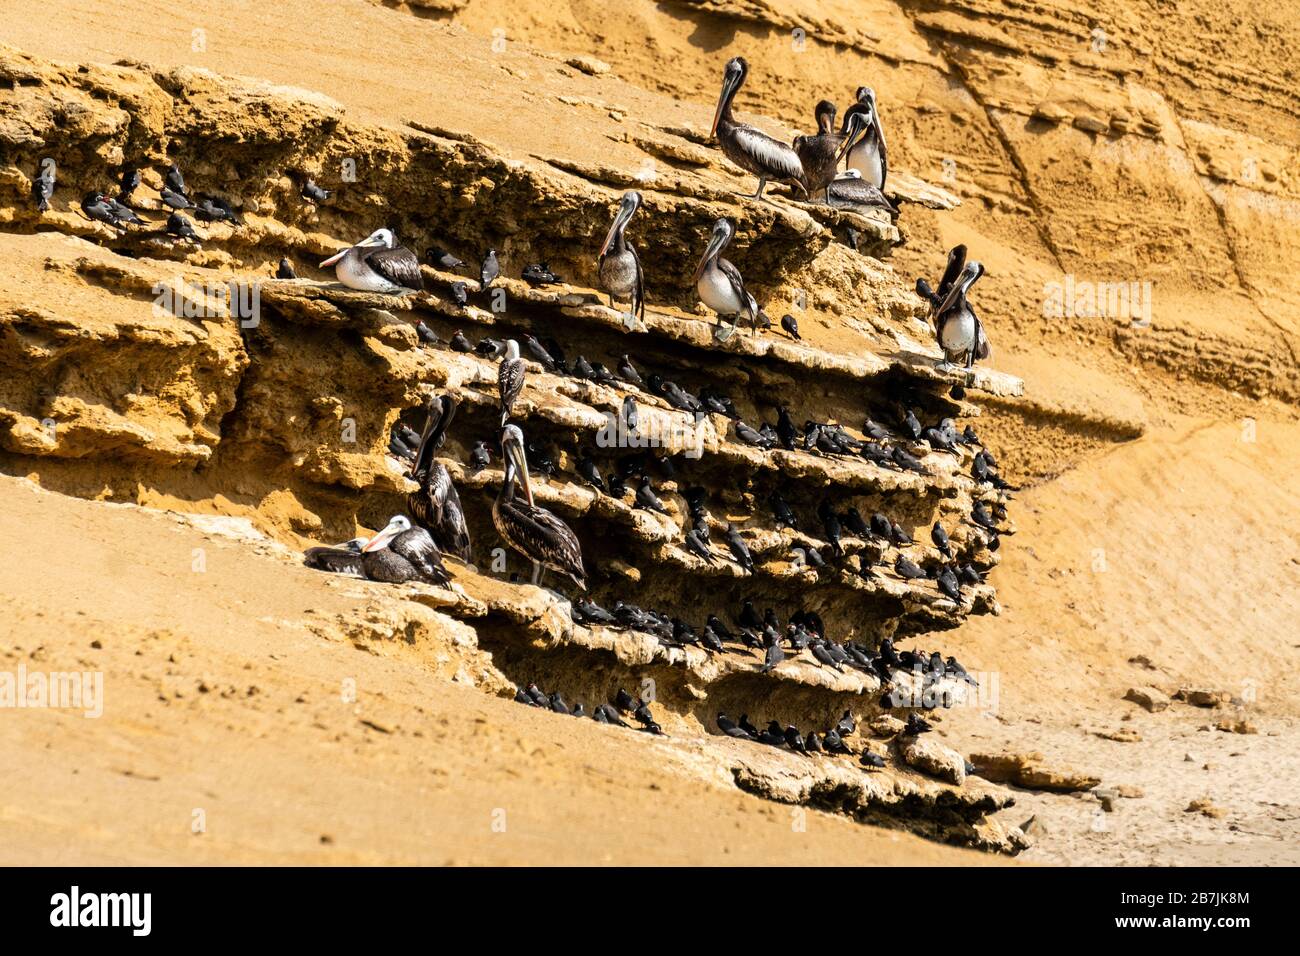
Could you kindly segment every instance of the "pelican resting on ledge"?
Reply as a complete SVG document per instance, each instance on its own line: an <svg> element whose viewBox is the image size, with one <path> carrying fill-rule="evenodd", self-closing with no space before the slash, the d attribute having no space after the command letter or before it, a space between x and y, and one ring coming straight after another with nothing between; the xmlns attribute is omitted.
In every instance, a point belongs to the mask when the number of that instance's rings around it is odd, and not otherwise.
<svg viewBox="0 0 1300 956"><path fill-rule="evenodd" d="M710 136L716 137L724 155L735 164L759 177L758 189L751 198L761 200L763 191L769 179L789 184L800 193L804 193L803 179L804 169L795 150L754 127L734 121L732 110L732 101L748 75L748 65L744 57L735 57L726 64L721 94L716 108Z"/></svg>
<svg viewBox="0 0 1300 956"><path fill-rule="evenodd" d="M883 191L886 185L888 169L886 147L882 124L877 108L874 91L869 87L862 86L856 92L857 101L846 111L841 132L843 139L840 156L847 159L847 168L858 170L864 180Z"/></svg>
<svg viewBox="0 0 1300 956"><path fill-rule="evenodd" d="M746 291L743 279L737 268L721 254L734 236L734 227L728 218L716 220L710 240L695 272L694 279L700 300L718 314L719 320L715 334L719 341L726 341L734 332L740 316L748 316L751 322L751 332L757 329L761 310L753 296ZM732 317L732 326L725 331L720 320L723 315Z"/></svg>
<svg viewBox="0 0 1300 956"><path fill-rule="evenodd" d="M600 251L598 259L599 275L602 286L609 295L612 309L615 298L630 301L630 315L644 319L644 278L636 248L625 238L625 229L642 202L640 192L628 191L623 196L618 210Z"/></svg>
<svg viewBox="0 0 1300 956"><path fill-rule="evenodd" d="M984 273L984 267L977 261L966 262L966 247L960 244L950 251L946 267L937 294L924 279L917 279L916 292L930 303L937 341L946 359L938 366L941 370L964 358L966 370L972 369L975 359L986 360L991 356L991 347L982 323L967 300L970 288Z"/></svg>
<svg viewBox="0 0 1300 956"><path fill-rule="evenodd" d="M449 393L428 402L426 424L415 452L415 459L409 475L420 487L408 495L407 508L417 524L429 532L440 549L468 563L472 562L472 547L466 521L459 497L447 468L433 457L442 444L457 407L455 400Z"/></svg>
<svg viewBox="0 0 1300 956"><path fill-rule="evenodd" d="M339 282L351 289L388 294L407 294L412 291L422 291L424 287L418 259L412 251L397 244L392 231L380 228L356 245L347 248L320 263L321 269L333 265Z"/></svg>
<svg viewBox="0 0 1300 956"><path fill-rule="evenodd" d="M516 425L510 424L504 427L501 442L505 471L503 483L492 509L493 521L497 531L510 547L533 562L533 584L540 582L543 569L552 570L567 577L585 592L585 573L580 544L574 532L560 519L549 511L535 504L531 490L522 431ZM516 494L516 482L522 495Z"/></svg>
<svg viewBox="0 0 1300 956"><path fill-rule="evenodd" d="M315 569L345 574L386 583L403 583L421 581L446 586L450 580L437 547L428 532L421 528L414 528L405 516L395 515L379 533L368 541L354 539L339 547L313 547L304 552L304 564Z"/></svg>

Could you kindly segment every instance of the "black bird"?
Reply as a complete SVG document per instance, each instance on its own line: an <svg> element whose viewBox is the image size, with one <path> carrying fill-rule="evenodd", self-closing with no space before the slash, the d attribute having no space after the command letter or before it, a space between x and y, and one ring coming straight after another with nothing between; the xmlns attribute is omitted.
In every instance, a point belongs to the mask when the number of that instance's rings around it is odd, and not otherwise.
<svg viewBox="0 0 1300 956"><path fill-rule="evenodd" d="M640 375L631 362L628 355L625 354L621 356L616 368L618 375L625 381L631 384L639 387L643 385L643 381Z"/></svg>
<svg viewBox="0 0 1300 956"><path fill-rule="evenodd" d="M823 642L809 644L809 649L813 656L817 661L838 671L842 671L842 669L836 661L829 650Z"/></svg>
<svg viewBox="0 0 1300 956"><path fill-rule="evenodd" d="M431 263L445 270L454 271L462 268L464 264L462 260L441 248L435 246L426 251L426 259Z"/></svg>
<svg viewBox="0 0 1300 956"><path fill-rule="evenodd" d="M844 713L836 724L834 730L842 737L850 736L856 731L856 723L853 717L850 709L846 709Z"/></svg>
<svg viewBox="0 0 1300 956"><path fill-rule="evenodd" d="M184 178L176 162L172 162L165 176L165 183L168 189L183 196L187 195L187 191Z"/></svg>
<svg viewBox="0 0 1300 956"><path fill-rule="evenodd" d="M839 557L844 552L841 544L841 527L839 519L830 504L829 499L823 499L818 508L818 515L822 522L824 531L834 553Z"/></svg>
<svg viewBox="0 0 1300 956"><path fill-rule="evenodd" d="M530 355L542 365L546 371L553 373L558 370L558 365L555 359L535 336L526 333L523 337L524 345Z"/></svg>
<svg viewBox="0 0 1300 956"><path fill-rule="evenodd" d="M574 705L571 710L572 716L579 717L585 716L585 709L583 704L580 702Z"/></svg>
<svg viewBox="0 0 1300 956"><path fill-rule="evenodd" d="M606 490L604 481L599 469L589 451L584 451L576 466L579 476L595 489L602 492Z"/></svg>
<svg viewBox="0 0 1300 956"><path fill-rule="evenodd" d="M534 683L530 683L526 686L525 690L530 699L536 706L549 708L550 701L548 696Z"/></svg>
<svg viewBox="0 0 1300 956"><path fill-rule="evenodd" d="M725 735L735 738L753 741L755 738L753 734L739 726L724 713L718 713L716 720L717 726Z"/></svg>
<svg viewBox="0 0 1300 956"><path fill-rule="evenodd" d="M799 332L797 321L793 315L789 314L784 314L780 320L781 328L795 340L801 340L801 336Z"/></svg>
<svg viewBox="0 0 1300 956"><path fill-rule="evenodd" d="M547 263L533 263L525 266L522 272L522 277L531 285L546 285L559 283L563 280L551 271Z"/></svg>
<svg viewBox="0 0 1300 956"><path fill-rule="evenodd" d="M961 582L969 585L976 586L982 584L984 579L978 570L970 563L965 563L958 570L958 577Z"/></svg>
<svg viewBox="0 0 1300 956"><path fill-rule="evenodd" d="M549 702L550 709L554 712L567 715L571 712L563 700L560 692L556 691L550 695Z"/></svg>
<svg viewBox="0 0 1300 956"><path fill-rule="evenodd" d="M936 577L936 583L939 591L959 604L963 601L960 591L960 585L956 576L950 568L943 568Z"/></svg>
<svg viewBox="0 0 1300 956"><path fill-rule="evenodd" d="M418 320L416 327L417 336L422 343L426 345L435 345L440 342L435 332L421 320Z"/></svg>
<svg viewBox="0 0 1300 956"><path fill-rule="evenodd" d="M728 522L725 540L735 560L746 572L753 574L755 569L753 558L747 545L732 522Z"/></svg>
<svg viewBox="0 0 1300 956"><path fill-rule="evenodd" d="M747 714L742 714L737 723L739 727L752 737L757 739L759 735L759 731L749 720Z"/></svg>
<svg viewBox="0 0 1300 956"><path fill-rule="evenodd" d="M870 525L870 529L873 536L890 540L892 539L892 525L890 521L886 516L879 512L875 512L872 516Z"/></svg>
<svg viewBox="0 0 1300 956"><path fill-rule="evenodd" d="M867 419L864 424L863 429L863 433L869 438L879 442L885 442L893 439L893 435L888 429L871 419Z"/></svg>
<svg viewBox="0 0 1300 956"><path fill-rule="evenodd" d="M737 622L740 626L756 630L761 630L764 624L763 619L757 612L751 599L745 599L742 604L741 612L737 618Z"/></svg>
<svg viewBox="0 0 1300 956"><path fill-rule="evenodd" d="M744 443L756 447L767 448L769 444L765 438L742 420L737 420L734 426L737 437Z"/></svg>
<svg viewBox="0 0 1300 956"><path fill-rule="evenodd" d="M780 747L785 743L785 737L784 730L778 722L774 720L769 722L769 726L758 734L759 742L773 746Z"/></svg>
<svg viewBox="0 0 1300 956"><path fill-rule="evenodd" d="M761 669L764 672L768 672L775 668L778 664L785 660L785 655L779 637L774 636L768 643L766 648L764 664Z"/></svg>
<svg viewBox="0 0 1300 956"><path fill-rule="evenodd" d="M207 222L227 222L238 225L240 221L233 209L227 201L218 197L202 196L195 207L195 215L201 220Z"/></svg>
<svg viewBox="0 0 1300 956"><path fill-rule="evenodd" d="M146 220L139 216L135 211L125 204L116 199L109 196L105 196L104 201L118 218L124 222L138 225L142 225L146 224Z"/></svg>
<svg viewBox="0 0 1300 956"><path fill-rule="evenodd" d="M936 521L931 530L931 538L936 547L946 558L951 558L952 554L950 540L940 521Z"/></svg>
<svg viewBox="0 0 1300 956"><path fill-rule="evenodd" d="M55 187L55 176L53 164L47 166L43 166L32 182L31 193L39 212L47 211L49 207L49 201L53 194Z"/></svg>
<svg viewBox="0 0 1300 956"><path fill-rule="evenodd" d="M822 744L815 732L810 732L805 739L806 748L808 753L822 753L823 749Z"/></svg>
<svg viewBox="0 0 1300 956"><path fill-rule="evenodd" d="M449 291L452 300L458 307L465 307L468 303L468 287L464 281L455 281L449 285Z"/></svg>
<svg viewBox="0 0 1300 956"><path fill-rule="evenodd" d="M496 251L491 248L482 260L480 271L480 291L487 291L500 273L500 269Z"/></svg>
<svg viewBox="0 0 1300 956"><path fill-rule="evenodd" d="M135 166L124 166L120 175L118 199L123 202L128 202L135 189L139 187L141 180L140 172Z"/></svg>
<svg viewBox="0 0 1300 956"><path fill-rule="evenodd" d="M902 469L924 475L929 475L928 471L919 459L912 455L900 446L895 444L890 452L891 460Z"/></svg>
<svg viewBox="0 0 1300 956"><path fill-rule="evenodd" d="M825 732L823 740L823 744L826 751L833 754L850 754L851 752L848 747L844 744L841 736L835 727Z"/></svg>
<svg viewBox="0 0 1300 956"><path fill-rule="evenodd" d="M778 527L786 527L797 530L797 519L791 510L788 504L779 492L774 491L768 500L773 510L774 520Z"/></svg>
<svg viewBox="0 0 1300 956"><path fill-rule="evenodd" d="M125 225L101 192L93 191L86 194L81 203L82 210L90 219L101 222L118 229L125 230Z"/></svg>
<svg viewBox="0 0 1300 956"><path fill-rule="evenodd" d="M818 549L810 546L806 547L800 547L796 546L791 549L792 552L797 558L801 556L804 563L808 566L815 568L821 568L825 567L825 562Z"/></svg>
<svg viewBox="0 0 1300 956"><path fill-rule="evenodd" d="M932 730L933 726L928 721L921 717L914 711L909 713L906 721L906 725L902 733L905 736L918 736Z"/></svg>
<svg viewBox="0 0 1300 956"><path fill-rule="evenodd" d="M789 450L793 450L795 446L795 441L798 436L798 430L791 418L788 409L784 406L780 406L778 410L778 418L775 431L782 448Z"/></svg>
<svg viewBox="0 0 1300 956"><path fill-rule="evenodd" d="M573 371L574 377L584 380L592 380L595 375L595 370L581 353L574 362Z"/></svg>
<svg viewBox="0 0 1300 956"><path fill-rule="evenodd" d="M330 192L322 188L315 183L313 179L307 178L302 187L301 192L301 197L315 204L320 204L326 202L330 196Z"/></svg>
<svg viewBox="0 0 1300 956"><path fill-rule="evenodd" d="M920 567L905 556L900 554L896 559L894 567L895 571L904 579L915 580L924 579L928 577L927 573Z"/></svg>
<svg viewBox="0 0 1300 956"><path fill-rule="evenodd" d="M807 749L805 741L803 737L794 725L788 725L784 731L784 740L791 750L798 753L807 753Z"/></svg>
<svg viewBox="0 0 1300 956"><path fill-rule="evenodd" d="M581 618L583 623L598 624L611 627L617 625L617 619L608 611L588 599L583 598L575 602L570 606Z"/></svg>
<svg viewBox="0 0 1300 956"><path fill-rule="evenodd" d="M457 330L450 340L450 347L455 351L463 353L470 353L474 351L474 347L459 329Z"/></svg>
<svg viewBox="0 0 1300 956"><path fill-rule="evenodd" d="M716 562L716 558L707 544L693 528L685 534L685 539L688 550L705 560L711 565Z"/></svg>
<svg viewBox="0 0 1300 956"><path fill-rule="evenodd" d="M909 546L915 543L912 537L906 532L902 528L897 522L890 520L890 539L896 546L901 547Z"/></svg>
<svg viewBox="0 0 1300 956"><path fill-rule="evenodd" d="M514 697L514 702L521 703L530 706L537 706L523 688L517 688Z"/></svg>
<svg viewBox="0 0 1300 956"><path fill-rule="evenodd" d="M637 701L629 694L624 689L620 687L615 697L614 704L619 710L626 713L632 711L637 705Z"/></svg>
<svg viewBox="0 0 1300 956"><path fill-rule="evenodd" d="M178 210L189 209L194 208L194 204L184 194L176 192L164 186L160 191L160 198L163 203L170 208Z"/></svg>
<svg viewBox="0 0 1300 956"><path fill-rule="evenodd" d="M290 260L286 257L282 257L278 265L276 277L279 279L297 279L296 272ZM179 218L183 220L185 218L178 213L173 213L172 219Z"/></svg>
<svg viewBox="0 0 1300 956"><path fill-rule="evenodd" d="M667 515L668 511L653 490L649 477L643 475L635 493L635 506Z"/></svg>
<svg viewBox="0 0 1300 956"><path fill-rule="evenodd" d="M917 417L911 408L906 408L902 422L906 432L915 440L919 440L923 430L921 425Z"/></svg>
<svg viewBox="0 0 1300 956"><path fill-rule="evenodd" d="M490 449L486 441L477 441L473 450L470 455L469 461L471 468L471 473L476 474L489 466L491 459Z"/></svg>
<svg viewBox="0 0 1300 956"><path fill-rule="evenodd" d="M859 538L866 539L872 537L871 530L856 507L850 506L842 517L842 524L850 533Z"/></svg>
<svg viewBox="0 0 1300 956"><path fill-rule="evenodd" d="M166 233L177 238L197 244L200 240L189 220L181 212L172 212L168 219L165 228ZM281 273L287 261L281 260ZM282 275L277 276L281 279L286 277Z"/></svg>
<svg viewBox="0 0 1300 956"><path fill-rule="evenodd" d="M624 398L622 409L623 419L626 427L629 432L636 432L638 425L638 413L636 401L630 394Z"/></svg>
<svg viewBox="0 0 1300 956"><path fill-rule="evenodd" d="M1002 529L999 529L995 520L985 507L983 502L977 501L973 507L971 517L973 522L982 527L997 534L1013 535L1015 532Z"/></svg>
<svg viewBox="0 0 1300 956"><path fill-rule="evenodd" d="M875 768L883 768L886 764L884 758L872 751L868 750L863 752L860 761L863 765Z"/></svg>

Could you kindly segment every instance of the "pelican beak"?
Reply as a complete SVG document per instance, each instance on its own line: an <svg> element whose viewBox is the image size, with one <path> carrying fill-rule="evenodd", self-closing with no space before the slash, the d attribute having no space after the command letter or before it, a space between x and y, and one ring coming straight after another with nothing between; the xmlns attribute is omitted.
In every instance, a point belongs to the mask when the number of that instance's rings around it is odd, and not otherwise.
<svg viewBox="0 0 1300 956"><path fill-rule="evenodd" d="M335 264L349 252L353 247L348 247L341 250L333 256L323 261L319 265L320 268L324 268Z"/></svg>
<svg viewBox="0 0 1300 956"><path fill-rule="evenodd" d="M636 208L631 201L624 199L603 243L599 253L599 258L603 258L608 251L619 232L626 227Z"/></svg>
<svg viewBox="0 0 1300 956"><path fill-rule="evenodd" d="M400 532L400 528L396 526L391 521L379 533L362 547L362 552L371 552L381 550Z"/></svg>
<svg viewBox="0 0 1300 956"><path fill-rule="evenodd" d="M534 501L524 449L518 442L511 440L506 448L514 473L523 491L525 499L530 506L534 506Z"/></svg>
<svg viewBox="0 0 1300 956"><path fill-rule="evenodd" d="M836 156L837 166L847 154L865 134L867 127L867 121L863 118L863 114L859 112L850 117L848 132L841 144Z"/></svg>
<svg viewBox="0 0 1300 956"><path fill-rule="evenodd" d="M716 108L710 132L710 137L716 137L717 128L727 103L731 100L739 86L739 74L728 71L725 77L720 96Z"/></svg>
<svg viewBox="0 0 1300 956"><path fill-rule="evenodd" d="M720 253L721 249L726 245L727 235L725 229L715 229L694 274L693 281L698 283L709 262Z"/></svg>

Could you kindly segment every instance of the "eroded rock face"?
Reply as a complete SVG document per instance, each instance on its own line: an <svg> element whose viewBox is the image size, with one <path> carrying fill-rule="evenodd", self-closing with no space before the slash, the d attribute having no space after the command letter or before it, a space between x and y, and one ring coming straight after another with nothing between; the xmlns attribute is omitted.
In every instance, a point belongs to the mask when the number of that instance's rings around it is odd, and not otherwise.
<svg viewBox="0 0 1300 956"><path fill-rule="evenodd" d="M632 326L590 289L596 248L615 200L608 171L550 161L521 163L455 131L359 125L324 97L187 70L159 73L134 67L72 69L1 50L3 245L24 281L60 292L33 306L7 286L0 294L0 464L72 493L124 499L205 500L288 546L345 540L405 509L406 466L386 452L394 423L421 430L427 398L449 392L460 406L441 456L460 490L479 563L455 569L452 589L329 582L356 589L358 615L325 623L317 633L383 654L393 640L428 656L431 671L499 694L535 678L571 699L598 700L617 687L648 688L671 730L701 737L722 709L823 729L848 711L865 720L879 713L880 678L865 669L826 667L804 652L769 670L756 656L733 648L719 655L636 631L576 624L570 603L519 581L529 569L500 545L488 511L503 477L499 461L474 473L468 450L499 437L495 351L458 352L446 345L458 331L475 343L534 335L557 341L567 355L614 368L622 355L694 392L708 386L728 393L742 419L757 425L788 405L795 421L834 421L859 435L865 418L976 421L984 398L1015 406L1022 383L989 367L967 374L938 371L927 320L909 284L878 259L900 236L836 212L782 203L746 206L688 171L701 146L679 136L678 157L687 169L657 180L636 220L638 239L656 250L648 314ZM970 474L975 445L944 451L900 438L921 459L923 474L819 449L763 450L742 442L727 415L684 413L646 387L576 378L530 360L514 414L533 446L536 499L571 524L583 544L591 597L608 606L624 598L701 625L706 612L730 618L745 596L789 614L814 609L837 639L863 643L956 628L970 614L998 613L993 577L946 597L930 579L906 580L891 570L897 553L932 566L929 526L944 521L956 559L994 568L996 537L969 520L975 502L998 506L1003 494ZM791 753L747 751L733 768L737 785L781 799L914 828L940 839L1014 852L1018 837L982 819L1010 798L967 788L961 757L928 743L904 760L943 780L919 785L907 770L866 775L851 760L826 758L807 773ZM383 222L418 250L451 237L465 248L497 247L508 264L544 260L574 282L539 290L503 275L500 300L477 294L460 306L449 285L462 277L425 266L426 293L398 297L349 291L306 265ZM749 238L735 249L772 311L798 299L806 338L740 333L722 346L693 304L688 278L713 219L732 214ZM191 184L211 183L241 211L241 225L204 224L199 247L166 238L153 195L168 157L178 158ZM81 217L76 199L128 162L145 171L139 204L156 224L119 232ZM844 532L841 556L819 567L794 558L794 547L832 554L816 515L822 502L887 514L916 539L904 548ZM673 460L673 473L651 464L663 514L579 481L574 462L591 453L605 474L643 454ZM360 154L371 164L363 183L318 209L297 198L301 179ZM717 560L706 561L684 547L685 488L703 487ZM47 155L59 168L57 202L42 216L26 200L30 174ZM728 522L735 522L755 557L748 575L718 545ZM641 408L638 435L607 438L627 395ZM777 527L767 501L779 490L798 517L797 529ZM282 254L296 251L304 279L267 279ZM836 237L847 222L867 237L853 253ZM419 321L439 340L427 345L415 330ZM942 191L913 187L942 206Z"/></svg>

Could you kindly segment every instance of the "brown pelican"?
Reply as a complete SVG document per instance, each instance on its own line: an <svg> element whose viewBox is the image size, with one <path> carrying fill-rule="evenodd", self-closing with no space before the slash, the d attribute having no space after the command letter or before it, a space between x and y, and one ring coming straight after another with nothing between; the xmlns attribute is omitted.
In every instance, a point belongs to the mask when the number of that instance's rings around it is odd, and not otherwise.
<svg viewBox="0 0 1300 956"><path fill-rule="evenodd" d="M991 349L981 322L966 299L971 286L984 274L984 267L976 260L965 264L958 278L954 280L942 301L937 294L931 300L938 344L946 357L940 368L964 358L966 369L972 368L976 359L985 360L991 355ZM949 266L950 271L954 260L950 257Z"/></svg>
<svg viewBox="0 0 1300 956"><path fill-rule="evenodd" d="M710 240L695 272L694 279L700 300L719 316L717 336L722 342L731 337L741 315L749 316L752 331L757 328L760 310L754 298L746 291L742 277L736 267L720 255L734 236L734 225L725 217L715 223ZM732 327L724 332L720 321L723 315L733 317Z"/></svg>
<svg viewBox="0 0 1300 956"><path fill-rule="evenodd" d="M412 291L422 291L424 287L418 260L413 252L403 246L397 245L393 233L387 229L379 229L360 242L319 263L322 269L334 264L338 281L352 289L389 294L406 294Z"/></svg>
<svg viewBox="0 0 1300 956"><path fill-rule="evenodd" d="M517 340L511 339L506 342L506 353L499 364L498 375L498 391L501 410L501 425L504 427L510 419L514 404L523 389L526 371L524 363L520 356L520 349Z"/></svg>
<svg viewBox="0 0 1300 956"><path fill-rule="evenodd" d="M533 583L538 584L544 567L569 577L585 592L585 575L580 544L574 532L555 515L535 504L531 490L522 431L511 423L504 428L501 441L505 470L502 486L492 510L494 524L499 534L513 548L533 562ZM523 496L516 497L516 481Z"/></svg>
<svg viewBox="0 0 1300 956"><path fill-rule="evenodd" d="M829 204L835 208L842 208L860 212L872 209L883 209L890 217L891 221L897 218L899 211L898 207L892 202L875 186L863 179L857 169L850 169L840 173L830 184L827 189Z"/></svg>
<svg viewBox="0 0 1300 956"><path fill-rule="evenodd" d="M420 486L418 490L410 493L407 500L408 510L418 525L428 530L442 550L467 562L472 562L472 549L466 521L459 497L446 467L433 456L442 444L457 406L450 394L428 402L426 424L416 451L410 475Z"/></svg>
<svg viewBox="0 0 1300 956"><path fill-rule="evenodd" d="M803 172L802 185L810 200L815 197L829 201L828 187L835 178L839 161L838 149L842 140L842 135L833 130L837 109L833 103L823 99L814 107L818 133L812 136L800 135L793 140L793 147L800 161Z"/></svg>
<svg viewBox="0 0 1300 956"><path fill-rule="evenodd" d="M865 85L857 90L857 102L846 111L842 131L844 138L840 150L840 157L847 157L847 168L858 170L865 181L883 191L887 180L887 156L882 124L877 109L874 91Z"/></svg>
<svg viewBox="0 0 1300 956"><path fill-rule="evenodd" d="M748 74L748 63L741 57L735 57L726 64L722 89L715 113L710 135L716 137L725 156L743 169L758 176L760 181L753 199L760 199L768 179L789 183L802 191L803 170L799 157L793 149L751 126L735 122L732 113L732 101Z"/></svg>
<svg viewBox="0 0 1300 956"><path fill-rule="evenodd" d="M642 202L640 192L628 191L623 196L618 210L600 251L598 260L600 281L610 297L610 304L613 309L615 297L631 301L631 316L644 318L644 286L642 269L636 249L625 237L625 229Z"/></svg>
<svg viewBox="0 0 1300 956"><path fill-rule="evenodd" d="M355 539L339 547L318 547L309 549L303 556L307 566L336 573L344 573L386 583L405 583L411 581L423 581L445 586L450 580L437 547L432 538L423 528L414 528L405 516L397 515L392 517L384 529L368 541Z"/></svg>

